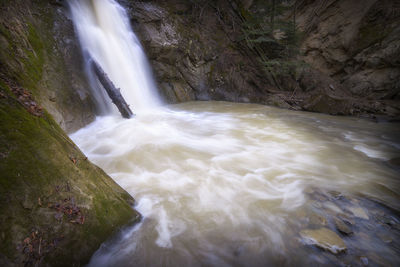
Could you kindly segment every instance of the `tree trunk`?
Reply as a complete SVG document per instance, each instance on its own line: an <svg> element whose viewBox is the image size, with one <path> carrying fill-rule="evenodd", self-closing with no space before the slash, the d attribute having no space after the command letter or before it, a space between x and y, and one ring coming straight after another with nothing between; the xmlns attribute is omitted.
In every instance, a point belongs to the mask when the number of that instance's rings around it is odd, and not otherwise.
<svg viewBox="0 0 400 267"><path fill-rule="evenodd" d="M115 87L111 80L109 79L107 75L101 67L96 61L92 60L91 65L98 79L104 88L114 104L116 105L121 114L123 118L129 118L133 117L134 113L130 110L129 106L121 94L119 89Z"/></svg>

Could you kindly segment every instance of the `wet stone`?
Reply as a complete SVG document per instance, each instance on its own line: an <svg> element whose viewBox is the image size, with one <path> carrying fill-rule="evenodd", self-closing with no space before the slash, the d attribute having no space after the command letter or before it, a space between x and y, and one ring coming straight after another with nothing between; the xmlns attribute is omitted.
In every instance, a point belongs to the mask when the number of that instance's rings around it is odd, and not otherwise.
<svg viewBox="0 0 400 267"><path fill-rule="evenodd" d="M358 232L354 235L356 235L358 239L358 242L371 242L371 238L370 234L369 234L362 232Z"/></svg>
<svg viewBox="0 0 400 267"><path fill-rule="evenodd" d="M320 215L313 213L312 213L309 218L309 223L313 225L326 225L327 223L327 222L326 218Z"/></svg>
<svg viewBox="0 0 400 267"><path fill-rule="evenodd" d="M331 202L326 202L323 204L324 208L325 208L335 213L342 213L342 210L335 204Z"/></svg>
<svg viewBox="0 0 400 267"><path fill-rule="evenodd" d="M382 234L378 234L378 237L385 243L389 244L393 242L393 240L391 236L385 233L380 233Z"/></svg>
<svg viewBox="0 0 400 267"><path fill-rule="evenodd" d="M312 229L303 230L299 233L306 245L314 245L318 247L328 251L334 254L339 254L337 253L345 252L347 248L342 239L334 232L326 228L319 228L321 229L311 230Z"/></svg>
<svg viewBox="0 0 400 267"><path fill-rule="evenodd" d="M343 213L341 214L339 214L338 217L340 219L346 223L351 225L355 225L355 220L349 216Z"/></svg>
<svg viewBox="0 0 400 267"><path fill-rule="evenodd" d="M397 224L398 222L398 220L392 216L383 216L380 218L382 222L390 226L393 226Z"/></svg>
<svg viewBox="0 0 400 267"><path fill-rule="evenodd" d="M359 207L349 207L348 210L353 213L354 216L362 219L369 220L369 217L363 208Z"/></svg>
<svg viewBox="0 0 400 267"><path fill-rule="evenodd" d="M337 218L335 218L334 223L335 221L335 226L338 231L346 235L351 235L353 232L349 226L347 225L346 224L346 223L341 220Z"/></svg>
<svg viewBox="0 0 400 267"><path fill-rule="evenodd" d="M330 191L329 194L335 199L339 199L343 197L343 194L341 192L335 191Z"/></svg>
<svg viewBox="0 0 400 267"><path fill-rule="evenodd" d="M390 162L388 163L396 167L400 167L400 157L391 159L387 162Z"/></svg>
<svg viewBox="0 0 400 267"><path fill-rule="evenodd" d="M364 266L368 266L369 262L368 258L366 257L360 257L360 260L363 265Z"/></svg>

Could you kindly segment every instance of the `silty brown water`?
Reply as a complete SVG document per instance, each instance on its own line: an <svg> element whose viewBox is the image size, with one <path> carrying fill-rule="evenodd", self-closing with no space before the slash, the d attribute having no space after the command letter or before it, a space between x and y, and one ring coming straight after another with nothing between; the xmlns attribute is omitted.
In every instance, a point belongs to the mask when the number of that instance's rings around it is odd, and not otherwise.
<svg viewBox="0 0 400 267"><path fill-rule="evenodd" d="M141 224L126 229L103 246L92 258L90 266L175 266L179 265L202 266L250 266L312 264L333 265L344 264L397 265L399 261L399 218L396 214L400 207L398 190L400 186L398 166L393 162L400 157L399 123L378 123L361 119L291 111L258 105L217 102L191 102L161 108L139 114L135 119L125 120L116 116L100 117L93 123L70 136L94 163L100 166L137 200L137 208L144 216Z"/></svg>

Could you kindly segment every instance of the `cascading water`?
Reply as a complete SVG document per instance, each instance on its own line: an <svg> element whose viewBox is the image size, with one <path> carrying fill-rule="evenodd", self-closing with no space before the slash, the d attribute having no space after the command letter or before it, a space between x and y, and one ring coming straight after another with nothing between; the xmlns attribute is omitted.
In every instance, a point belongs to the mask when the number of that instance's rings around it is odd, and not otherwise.
<svg viewBox="0 0 400 267"><path fill-rule="evenodd" d="M139 41L131 29L128 17L124 9L117 3L113 0L71 0L69 3L73 20L86 61L95 60L104 70L115 85L121 89L121 93L127 102L135 113L156 107L160 102L147 60ZM93 93L102 115L107 114L116 109L112 107L111 102L93 74L89 64L86 69L93 89Z"/></svg>
<svg viewBox="0 0 400 267"><path fill-rule="evenodd" d="M360 258L364 257L373 265L399 265L400 234L395 227L400 225L399 217L392 210L400 210L398 170L390 164L392 158L400 158L400 150L398 124L382 124L356 119L290 111L258 105L208 102L189 103L154 109L149 112L140 112L159 103L145 58L138 41L131 31L124 9L112 0L71 0L71 8L75 25L85 54L98 61L138 114L134 119L124 120L117 114L99 117L91 124L70 136L92 161L101 167L138 201L137 210L145 217L140 224L128 229L102 246L92 257L90 266L262 266L361 265ZM348 251L338 257L306 245L314 238L325 244L343 238ZM316 229L335 232L339 237L326 241L320 234L304 240L300 234L304 230L311 232ZM338 219L354 233L345 237L337 228ZM98 90L99 101L106 111L108 103ZM337 244L333 244L331 250L338 249Z"/></svg>

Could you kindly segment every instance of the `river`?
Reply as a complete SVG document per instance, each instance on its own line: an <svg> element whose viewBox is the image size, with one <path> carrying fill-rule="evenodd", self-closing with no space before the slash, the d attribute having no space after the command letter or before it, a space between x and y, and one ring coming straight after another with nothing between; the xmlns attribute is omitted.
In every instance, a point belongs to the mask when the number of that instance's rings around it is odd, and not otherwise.
<svg viewBox="0 0 400 267"><path fill-rule="evenodd" d="M399 218L393 210L399 210L399 169L389 161L400 156L399 123L378 123L361 119L292 111L259 105L218 102L191 102L163 107L137 115L134 119L126 120L116 116L98 117L94 123L70 136L91 160L105 171L137 200L136 208L144 217L140 224L126 229L103 246L93 257L91 266L205 266L249 266L313 264L331 265L360 263L364 256L372 263L397 265L399 258L400 238L398 228ZM326 228L337 232L346 245L347 251L337 256L309 245L301 234L301 230ZM339 232L335 224L336 219L344 220L352 232L349 236Z"/></svg>

